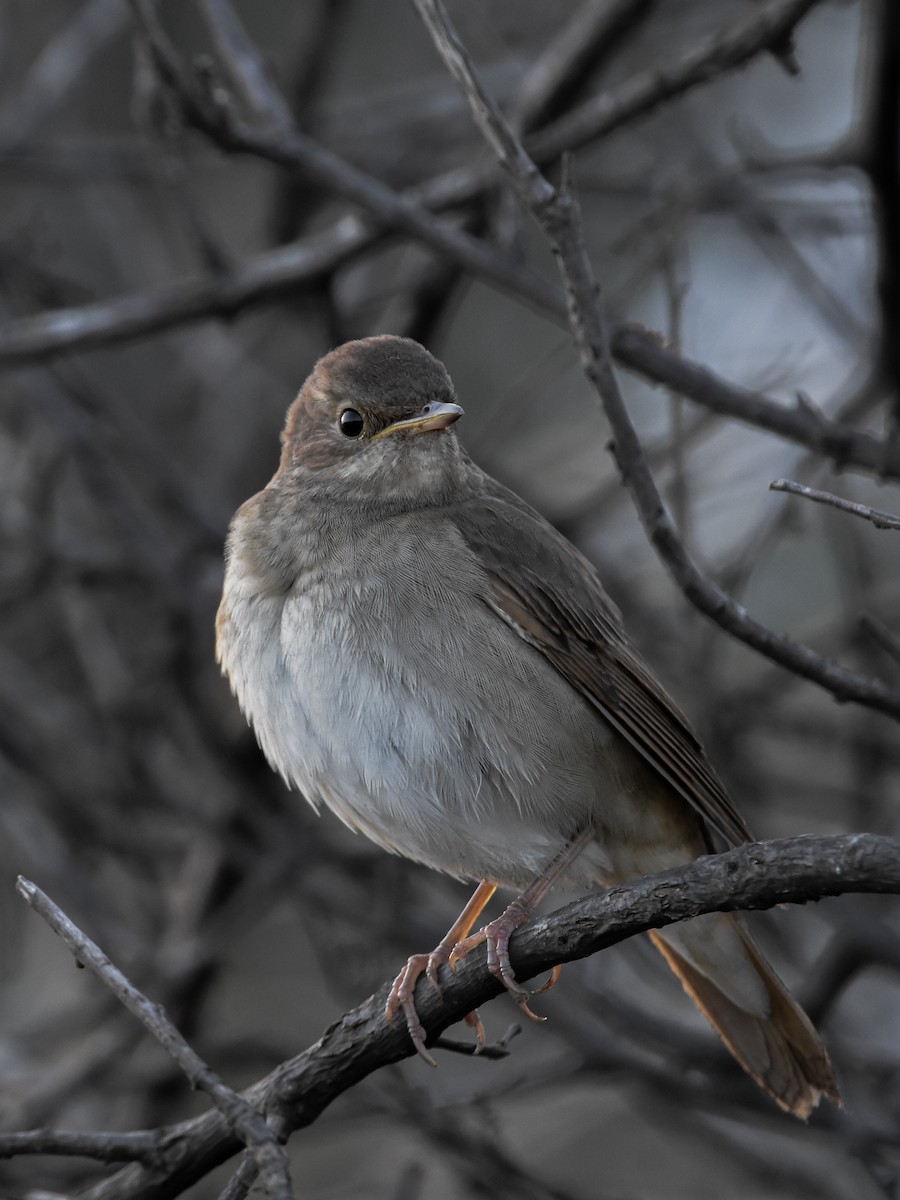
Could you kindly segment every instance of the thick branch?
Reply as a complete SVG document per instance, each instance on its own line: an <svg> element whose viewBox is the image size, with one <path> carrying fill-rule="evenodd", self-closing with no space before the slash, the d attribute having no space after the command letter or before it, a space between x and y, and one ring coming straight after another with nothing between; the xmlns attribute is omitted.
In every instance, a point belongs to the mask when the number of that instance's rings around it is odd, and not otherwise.
<svg viewBox="0 0 900 1200"><path fill-rule="evenodd" d="M511 961L518 978L529 979L559 963L586 957L636 934L709 911L769 908L780 903L800 903L849 892L900 893L900 842L868 833L834 837L804 837L745 845L722 855L701 858L683 867L591 895L516 933L511 941ZM245 1098L258 1109L277 1114L286 1130L310 1125L331 1101L374 1071L414 1053L404 1027L384 1023L388 985L332 1025L314 1045L246 1091ZM135 1163L82 1194L81 1200L161 1200L176 1196L242 1147L219 1112L213 1112L160 1131L164 1164L151 1171ZM483 948L468 954L455 973L446 968L441 974L442 996L438 997L427 981L417 988L416 1005L432 1046L445 1029L498 994L501 986L486 972ZM8 1138L4 1150L13 1152Z"/></svg>

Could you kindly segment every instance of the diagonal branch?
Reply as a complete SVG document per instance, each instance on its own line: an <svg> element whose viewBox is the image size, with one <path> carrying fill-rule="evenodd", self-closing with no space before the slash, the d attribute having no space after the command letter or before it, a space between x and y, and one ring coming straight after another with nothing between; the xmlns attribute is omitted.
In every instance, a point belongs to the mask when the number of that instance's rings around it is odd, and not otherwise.
<svg viewBox="0 0 900 1200"><path fill-rule="evenodd" d="M184 279L163 287L8 322L0 329L0 363L12 365L71 351L113 344L213 316L228 316L324 275L383 236L385 223L348 215L325 231L259 255L216 277ZM564 151L607 135L652 110L661 100L682 94L724 72L742 66L766 46L783 41L810 6L810 0L774 0L712 37L691 52L680 54L664 72L650 70L592 98L527 142L529 153L539 164L554 160ZM805 411L793 410L723 381L699 365L683 359L641 331L622 324L612 334L614 354L621 364L718 412L743 420L830 456L840 465L851 464L892 477L900 476L900 451L890 454L878 440ZM289 129L289 113L235 19L232 7L221 0L203 0L207 18L230 71L253 110L274 130ZM496 166L489 162L451 171L412 189L407 195L427 210L444 210L475 200L495 182ZM507 257L488 250L479 264L461 261L450 246L453 260L487 281L521 286L527 296L535 280ZM140 11L180 88L192 93L191 81L179 70L175 55L160 48L161 32L147 5ZM555 318L566 311L560 291L546 285L541 294L531 293L527 299ZM368 204L369 194L356 177L354 195L375 218L390 217L393 204ZM332 189L341 194L340 178Z"/></svg>
<svg viewBox="0 0 900 1200"><path fill-rule="evenodd" d="M247 33L229 0L200 0L200 5L220 55L233 81L256 116L271 130L288 133L295 127L289 105L272 82L266 63Z"/></svg>
<svg viewBox="0 0 900 1200"><path fill-rule="evenodd" d="M851 465L870 471L883 478L900 478L900 449L866 432L827 417L802 396L793 406L777 403L765 395L724 380L707 367L674 353L645 331L623 324L613 324L609 330L613 355L620 365L655 383L664 385L712 412L741 421L753 427L772 433L829 459L839 468Z"/></svg>
<svg viewBox="0 0 900 1200"><path fill-rule="evenodd" d="M247 1147L267 1185L273 1200L292 1200L293 1195L286 1155L274 1132L255 1108L225 1084L186 1042L160 1005L149 1001L107 957L98 946L77 927L40 888L20 876L16 889L63 940L80 963L105 983L161 1044L187 1075L192 1085L208 1095L218 1111Z"/></svg>
<svg viewBox="0 0 900 1200"><path fill-rule="evenodd" d="M528 980L560 963L586 957L641 932L708 912L759 909L853 892L900 894L900 841L871 834L813 836L744 845L721 855L703 857L679 868L590 895L517 932L510 943L512 965L519 979ZM243 1098L255 1108L277 1118L285 1131L309 1126L334 1099L374 1071L414 1054L404 1027L383 1021L388 985L329 1027L319 1041L246 1091ZM167 1200L178 1195L243 1147L221 1112L213 1111L161 1130L152 1168L134 1163L80 1194L80 1200ZM482 947L468 955L455 971L442 970L440 997L426 981L417 987L416 1006L432 1046L444 1030L500 993L500 985L487 971ZM0 1139L0 1154L16 1154L16 1138L21 1136L23 1151L34 1134L9 1134Z"/></svg>
<svg viewBox="0 0 900 1200"><path fill-rule="evenodd" d="M438 51L468 101L475 122L510 176L519 196L548 238L566 287L570 325L585 372L598 395L614 435L612 451L651 544L687 599L727 632L789 670L822 686L841 701L852 700L900 719L900 693L882 681L857 673L762 625L701 572L688 553L659 492L623 398L613 366L609 332L596 281L584 241L579 212L566 179L557 191L538 170L480 79L439 0L413 0Z"/></svg>
<svg viewBox="0 0 900 1200"><path fill-rule="evenodd" d="M0 329L0 364L13 365L129 340L209 317L227 317L320 278L382 238L396 206L381 193L372 205L361 173L356 172L353 195L376 219L347 215L325 231L258 255L216 276L186 278L158 288L6 322ZM620 364L714 411L776 434L830 458L839 466L853 465L888 478L900 478L900 448L823 416L807 405L788 407L722 379L705 367L680 356L643 331L620 323L610 328L613 355ZM535 162L549 162L567 149L604 136L650 111L662 99L678 95L748 61L764 47L781 43L809 8L809 0L776 0L712 37L665 69L644 72L612 91L601 93L526 143ZM203 0L207 16L231 74L252 107L276 133L288 130L289 113L235 19L232 8L222 0ZM556 319L565 313L564 296L504 254L443 224L451 237L443 252L483 280L508 289ZM496 166L479 164L435 177L405 195L426 210L441 210L474 200L495 182ZM170 74L179 79L179 88L193 93L191 83L171 51L165 56ZM480 246L482 250L461 259L456 251L464 244ZM334 191L342 195L341 179L330 174ZM162 31L151 23L158 48ZM206 114L214 125L223 118Z"/></svg>
<svg viewBox="0 0 900 1200"><path fill-rule="evenodd" d="M387 227L404 231L479 276L488 278L502 289L540 309L554 303L556 288L497 249L438 218L411 194L396 191L376 177L357 168L294 127L286 129L279 118L268 121L266 128L250 126L226 103L214 87L211 94L201 88L183 64L158 23L150 0L132 0L133 9L161 77L179 100L186 120L226 150L252 156L301 173L306 177L363 207Z"/></svg>
<svg viewBox="0 0 900 1200"><path fill-rule="evenodd" d="M812 488L787 479L779 479L769 483L770 490L790 493L818 503L827 505L869 521L878 529L900 530L900 517L857 502L851 501L828 492Z"/></svg>
<svg viewBox="0 0 900 1200"><path fill-rule="evenodd" d="M665 102L746 64L763 50L768 49L786 63L790 63L790 41L795 27L820 0L769 0L751 7L747 15L674 55L671 63L661 63L631 78L611 92L603 92L580 105L529 140L527 150L536 162L545 163L557 158L567 150L574 150L638 117L647 115Z"/></svg>

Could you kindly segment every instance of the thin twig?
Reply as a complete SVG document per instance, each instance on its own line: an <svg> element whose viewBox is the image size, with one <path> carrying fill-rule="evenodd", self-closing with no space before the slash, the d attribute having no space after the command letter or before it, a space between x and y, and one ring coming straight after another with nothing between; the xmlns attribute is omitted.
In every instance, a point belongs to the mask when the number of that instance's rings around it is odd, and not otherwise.
<svg viewBox="0 0 900 1200"><path fill-rule="evenodd" d="M790 407L779 403L767 396L724 380L707 367L673 353L655 337L629 325L612 325L610 337L614 356L619 364L654 382L676 391L711 411L775 434L832 460L837 467L854 465L886 478L900 477L900 453L888 443L846 424L828 418L802 396Z"/></svg>
<svg viewBox="0 0 900 1200"><path fill-rule="evenodd" d="M900 529L900 517L891 514L860 503L847 500L825 491L812 488L787 479L776 479L769 484L769 490L790 493L818 503L825 504L869 521L878 529Z"/></svg>
<svg viewBox="0 0 900 1200"><path fill-rule="evenodd" d="M219 1200L244 1200L258 1177L259 1173L259 1168L257 1163L249 1152L245 1151L236 1170L220 1193Z"/></svg>
<svg viewBox="0 0 900 1200"><path fill-rule="evenodd" d="M289 106L272 82L267 64L248 35L233 6L226 0L200 0L200 4L220 55L232 79L255 114L269 128L277 132L288 133L294 128L294 121Z"/></svg>
<svg viewBox="0 0 900 1200"><path fill-rule="evenodd" d="M726 631L789 670L822 686L840 700L851 700L900 718L900 693L882 681L859 674L762 625L703 574L688 553L659 492L623 398L613 366L609 329L601 306L600 292L586 248L577 204L568 184L567 171L559 190L553 188L531 160L476 72L439 0L413 0L441 56L468 101L473 118L550 243L566 286L570 324L585 373L598 395L614 434L612 451L651 544L689 601Z"/></svg>
<svg viewBox="0 0 900 1200"><path fill-rule="evenodd" d="M576 10L549 42L534 62L530 64L512 105L510 120L519 135L526 135L545 120L548 113L559 106L563 96L571 96L579 84L583 85L589 73L594 74L626 31L640 24L653 0L610 0L599 4L594 0L582 0Z"/></svg>
<svg viewBox="0 0 900 1200"><path fill-rule="evenodd" d="M746 16L689 47L673 53L671 64L659 62L609 92L603 92L570 112L529 141L528 152L535 161L545 163L619 128L623 123L648 114L665 102L698 86L717 79L724 73L743 66L763 50L783 47L797 25L820 0L770 0L752 7Z"/></svg>
<svg viewBox="0 0 900 1200"><path fill-rule="evenodd" d="M296 171L361 206L390 228L403 230L478 275L490 279L505 291L542 309L554 302L555 287L505 254L436 217L411 195L397 192L377 178L353 166L301 131L251 127L214 93L212 97L198 85L163 32L149 0L132 0L132 7L162 79L178 98L186 119L227 151L250 155Z"/></svg>
<svg viewBox="0 0 900 1200"><path fill-rule="evenodd" d="M29 904L65 942L80 963L96 975L143 1024L182 1069L192 1085L208 1095L217 1109L244 1142L257 1163L271 1195L279 1200L293 1200L288 1162L283 1148L263 1116L241 1096L226 1085L196 1053L178 1031L161 1006L148 1000L107 957L42 890L29 880L19 877L16 888Z"/></svg>
<svg viewBox="0 0 900 1200"><path fill-rule="evenodd" d="M859 623L862 628L891 658L900 664L900 638L870 614L862 614L859 619Z"/></svg>
<svg viewBox="0 0 900 1200"><path fill-rule="evenodd" d="M41 124L82 81L92 68L92 63L113 39L122 31L127 15L120 0L86 0L86 2L62 11L73 14L67 23L51 38L32 63L25 78L0 108L0 146L5 154L17 150L32 140Z"/></svg>
<svg viewBox="0 0 900 1200"><path fill-rule="evenodd" d="M21 363L70 351L110 345L216 315L228 316L319 277L370 246L383 234L383 226L350 215L323 232L249 260L226 275L211 279L188 278L158 289L8 322L0 332L0 363ZM651 110L664 99L680 95L730 69L737 69L770 44L784 39L808 9L810 3L780 0L763 6L687 53L678 54L665 72L653 68L596 97L526 143L537 163L551 161L564 151L605 136ZM645 332L623 325L611 328L612 347L619 363L714 410L768 430L831 457L837 465L851 464L892 477L900 477L900 452L892 451L874 437L782 405L722 380L703 366L678 357ZM439 175L407 193L427 209L441 210L473 201L495 182L496 166L479 164ZM555 317L565 313L565 302L558 290L529 298ZM487 258L478 265L463 263L480 278L494 282L493 265ZM507 281L516 283L517 264L506 258ZM220 42L228 40L220 27L216 32Z"/></svg>
<svg viewBox="0 0 900 1200"><path fill-rule="evenodd" d="M432 1048L441 1049L467 1057L476 1057L488 1060L494 1060L506 1058L510 1055L510 1043L522 1032L522 1026L518 1024L511 1024L501 1038L493 1042L480 1046L477 1041L471 1040L464 1042L442 1036L435 1039Z"/></svg>

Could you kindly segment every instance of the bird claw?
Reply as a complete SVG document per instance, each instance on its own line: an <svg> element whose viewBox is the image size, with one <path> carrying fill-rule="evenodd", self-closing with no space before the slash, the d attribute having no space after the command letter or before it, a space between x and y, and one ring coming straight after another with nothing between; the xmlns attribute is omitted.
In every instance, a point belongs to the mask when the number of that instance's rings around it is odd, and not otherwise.
<svg viewBox="0 0 900 1200"><path fill-rule="evenodd" d="M546 1021L548 1017L535 1013L529 1006L528 1001L531 997L527 994L517 1000L518 1006L524 1015L534 1022L541 1023Z"/></svg>
<svg viewBox="0 0 900 1200"><path fill-rule="evenodd" d="M449 954L445 951L440 952L436 951L432 951L427 957L427 961L425 971L426 976L434 988L439 998L443 998L442 988L439 981L438 974L439 967L446 965L449 960Z"/></svg>
<svg viewBox="0 0 900 1200"><path fill-rule="evenodd" d="M562 970L562 964L557 964L552 968L550 973L546 982L534 991L532 995L543 995L554 987L560 978Z"/></svg>
<svg viewBox="0 0 900 1200"><path fill-rule="evenodd" d="M454 942L454 937L460 926L459 921L443 941L430 953L411 956L391 987L385 1009L386 1020L391 1024L399 1011L403 1014L409 1036L417 1053L430 1066L438 1065L425 1046L426 1032L415 1009L414 992L419 979L424 973L440 998L442 992L437 974L442 966L449 965L453 971L470 950L486 942L488 969L515 1000L526 1017L539 1022L547 1019L532 1011L528 1004L533 995L541 995L555 985L561 972L561 966L554 967L547 981L535 991L526 990L516 979L509 958L509 940L512 934L531 917L534 901L527 894L510 904L502 915L475 933ZM477 1011L473 1010L463 1019L475 1032L478 1053L486 1044L485 1032ZM482 884L479 892L488 885Z"/></svg>
<svg viewBox="0 0 900 1200"><path fill-rule="evenodd" d="M399 1011L403 1014L409 1035L417 1054L430 1066L437 1067L437 1063L425 1046L426 1032L418 1016L414 1001L415 988L419 978L424 974L431 983L440 998L442 991L438 977L438 970L450 960L450 951L442 945L427 954L412 955L394 981L385 1006L385 1018L390 1025ZM476 1008L462 1019L474 1031L477 1042L476 1054L486 1046L485 1031Z"/></svg>
<svg viewBox="0 0 900 1200"><path fill-rule="evenodd" d="M400 1010L403 1014L409 1036L417 1053L428 1065L436 1068L438 1064L425 1046L426 1033L417 1014L414 1002L415 987L420 975L425 974L440 994L440 987L437 981L437 972L442 962L440 956L434 961L437 951L429 953L412 955L394 981L385 1006L385 1018L389 1025Z"/></svg>
<svg viewBox="0 0 900 1200"><path fill-rule="evenodd" d="M477 1045L474 1053L479 1054L486 1047L486 1037L484 1027L481 1021L478 1010L474 1009L463 1018L465 1024L474 1030Z"/></svg>
<svg viewBox="0 0 900 1200"><path fill-rule="evenodd" d="M514 998L524 1015L535 1021L543 1021L547 1019L531 1011L528 1003L532 996L543 994L555 985L561 972L561 966L554 967L546 983L534 991L526 990L517 980L510 963L508 948L510 936L531 916L530 908L514 900L502 915L475 933L462 940L453 947L448 959L451 969L455 970L458 963L472 949L484 942L487 946L486 962L489 972L502 983L507 992Z"/></svg>

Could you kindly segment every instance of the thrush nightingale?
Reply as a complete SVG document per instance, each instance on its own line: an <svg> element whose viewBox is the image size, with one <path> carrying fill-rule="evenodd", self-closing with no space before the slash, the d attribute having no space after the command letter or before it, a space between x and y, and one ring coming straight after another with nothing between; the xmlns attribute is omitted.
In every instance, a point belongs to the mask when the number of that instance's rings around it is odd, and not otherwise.
<svg viewBox="0 0 900 1200"><path fill-rule="evenodd" d="M451 427L461 414L446 368L414 340L384 335L347 343L320 359L287 414L278 469L270 483L237 510L228 538L224 591L217 619L217 656L271 765L317 808L323 804L387 850L480 885L463 913L431 955L414 955L394 983L387 1014L403 1013L415 1047L431 1062L412 998L422 972L436 984L438 967L486 940L489 965L527 1010L527 997L510 968L507 941L558 877L583 890L683 864L709 851L713 834L732 846L750 837L682 714L637 653L590 563L536 511L469 460ZM734 914L708 914L649 934L665 960L740 1064L782 1107L805 1119L823 1094L839 1099L828 1057L814 1029ZM466 937L498 884L522 892L501 917Z"/></svg>

